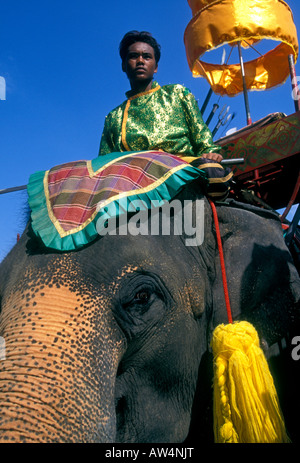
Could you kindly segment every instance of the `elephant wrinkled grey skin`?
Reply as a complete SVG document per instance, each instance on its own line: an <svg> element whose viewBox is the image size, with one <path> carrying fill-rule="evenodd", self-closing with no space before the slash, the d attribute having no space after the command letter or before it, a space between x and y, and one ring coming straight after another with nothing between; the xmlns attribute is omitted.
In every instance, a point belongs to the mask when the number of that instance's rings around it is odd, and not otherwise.
<svg viewBox="0 0 300 463"><path fill-rule="evenodd" d="M186 246L184 236L104 236L79 251L60 253L45 249L33 235L29 224L18 243L2 263L0 269L1 312L0 319L0 335L5 340L6 356L0 363L0 442L187 442L195 437L206 443L211 439L211 365L210 341L213 328L227 320L215 232L210 205L205 197L204 242L198 246ZM264 346L278 342L296 327L299 319L299 278L283 239L281 225L275 214L233 202L217 206L227 269L228 284L234 319L246 319L255 324ZM203 198L192 186L180 195L182 199ZM290 409L287 403L287 417L297 409L294 402ZM276 381L281 379L279 367L275 365ZM284 397L291 392L283 386Z"/></svg>

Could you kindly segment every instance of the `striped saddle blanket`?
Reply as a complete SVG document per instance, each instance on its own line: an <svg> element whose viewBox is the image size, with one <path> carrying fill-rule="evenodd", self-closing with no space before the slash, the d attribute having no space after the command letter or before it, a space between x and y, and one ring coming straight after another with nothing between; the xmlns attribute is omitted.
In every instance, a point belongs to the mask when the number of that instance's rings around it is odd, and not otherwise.
<svg viewBox="0 0 300 463"><path fill-rule="evenodd" d="M154 200L171 201L187 183L199 178L204 192L207 185L207 176L204 171L191 165L179 157L158 151L142 152L112 153L105 156L98 157L91 161L83 160L63 164L46 171L37 172L30 176L27 188L29 205L31 209L32 228L35 234L40 237L46 247L57 250L66 251L78 249L91 242L99 236L97 221L104 213L112 215L121 214L132 200L140 199L149 209Z"/></svg>

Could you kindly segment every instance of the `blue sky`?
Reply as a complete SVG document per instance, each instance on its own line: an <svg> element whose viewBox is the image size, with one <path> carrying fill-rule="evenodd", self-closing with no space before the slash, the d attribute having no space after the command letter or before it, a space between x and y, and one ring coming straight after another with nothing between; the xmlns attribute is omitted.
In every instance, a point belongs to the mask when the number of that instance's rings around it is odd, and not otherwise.
<svg viewBox="0 0 300 463"><path fill-rule="evenodd" d="M97 156L105 115L125 99L125 93L129 88L127 79L121 68L118 46L123 35L130 29L149 30L162 46L162 56L156 77L160 84L179 83L189 87L198 100L200 108L210 87L205 80L193 78L187 63L183 39L184 31L192 16L187 0L156 0L146 3L139 0L106 2L98 0L75 0L71 1L57 0L11 0L1 4L1 19L0 76L6 80L6 100L0 100L0 152L1 158L0 189L26 184L30 175L35 171L48 169L58 164L79 159L91 159ZM26 191L0 195L1 220L0 225L0 261L16 241L17 233L22 233L25 223ZM289 79L284 85L266 92L250 92L249 98L252 121L257 120L272 112L281 111L287 114L294 113L294 103L291 97L291 85ZM243 95L232 98L221 98L220 109L225 105L230 105L230 112L237 112L231 127L241 128L246 125ZM300 29L300 0L287 0L293 12L296 25ZM204 116L219 99L214 95ZM252 51L245 51L245 60L253 58ZM217 51L213 59L220 60L222 49ZM210 126L212 130L217 122L215 117ZM296 73L300 75L300 66L296 64ZM222 133L221 129L217 134L217 139ZM232 61L238 61L237 55Z"/></svg>

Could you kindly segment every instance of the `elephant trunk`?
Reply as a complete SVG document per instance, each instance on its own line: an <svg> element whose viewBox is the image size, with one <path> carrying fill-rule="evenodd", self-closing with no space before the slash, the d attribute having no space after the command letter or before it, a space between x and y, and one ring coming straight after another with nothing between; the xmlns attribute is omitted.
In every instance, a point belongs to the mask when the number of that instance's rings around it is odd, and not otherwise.
<svg viewBox="0 0 300 463"><path fill-rule="evenodd" d="M50 285L37 292L27 293L26 299L21 292L12 294L4 305L0 322L0 334L5 341L5 358L0 361L0 442L109 442L114 440L116 435L114 395L116 372L122 349L122 341L113 321L101 307L101 301L82 296L66 287L54 288Z"/></svg>

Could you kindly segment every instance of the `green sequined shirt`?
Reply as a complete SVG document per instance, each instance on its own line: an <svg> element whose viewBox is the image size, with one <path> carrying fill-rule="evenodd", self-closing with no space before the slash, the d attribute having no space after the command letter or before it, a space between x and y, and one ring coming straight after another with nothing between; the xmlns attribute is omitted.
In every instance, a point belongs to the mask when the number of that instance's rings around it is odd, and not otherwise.
<svg viewBox="0 0 300 463"><path fill-rule="evenodd" d="M180 154L184 156L200 156L207 152L219 152L221 147L213 143L212 134L204 122L196 100L192 93L186 88L179 84L160 86L154 80L151 90L131 96L131 92L125 93L128 99L109 113L106 117L100 145L99 155L104 155L113 152L159 150L173 154Z"/></svg>

